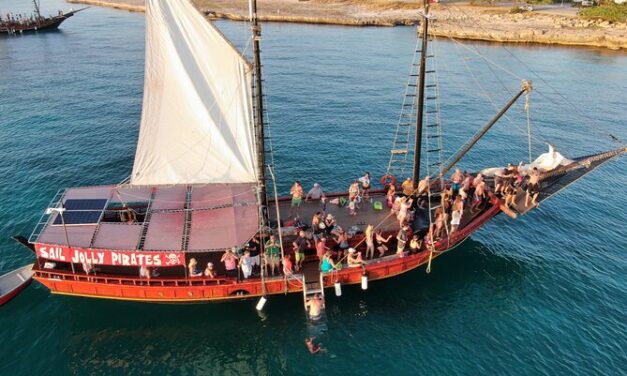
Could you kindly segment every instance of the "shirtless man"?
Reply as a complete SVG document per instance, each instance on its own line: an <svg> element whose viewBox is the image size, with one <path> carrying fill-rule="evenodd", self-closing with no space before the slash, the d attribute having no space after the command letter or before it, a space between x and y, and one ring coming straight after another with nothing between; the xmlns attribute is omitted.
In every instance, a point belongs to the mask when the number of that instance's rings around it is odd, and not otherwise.
<svg viewBox="0 0 627 376"><path fill-rule="evenodd" d="M356 200L360 193L359 183L356 179L350 186L348 190L348 197L349 201L353 201Z"/></svg>
<svg viewBox="0 0 627 376"><path fill-rule="evenodd" d="M312 320L316 320L320 318L321 313L323 305L322 300L319 294L315 294L313 298L309 299L306 303L306 307L308 311L309 317Z"/></svg>
<svg viewBox="0 0 627 376"><path fill-rule="evenodd" d="M290 217L295 218L300 217L300 207L302 203L303 197L303 189L299 182L300 181L295 181L290 191L291 196L292 196L290 212ZM294 213L296 213L296 217L294 217Z"/></svg>
<svg viewBox="0 0 627 376"><path fill-rule="evenodd" d="M463 180L463 176L460 169L458 168L457 168L451 177L453 196L457 195L458 192L461 186L461 184Z"/></svg>
<svg viewBox="0 0 627 376"><path fill-rule="evenodd" d="M540 173L537 167L534 167L529 176L529 180L527 185L525 201L525 206L529 206L529 198L532 197L532 202L531 202L533 206L538 206L537 199L540 191L539 182Z"/></svg>
<svg viewBox="0 0 627 376"><path fill-rule="evenodd" d="M430 188L430 178L431 177L427 176L419 182L418 187L418 202L417 202L420 208L424 208L423 204L427 201Z"/></svg>
<svg viewBox="0 0 627 376"><path fill-rule="evenodd" d="M475 188L474 197L474 198L473 202L471 206L471 210L474 211L477 209L480 204L482 204L486 196L486 184L482 179L477 185Z"/></svg>

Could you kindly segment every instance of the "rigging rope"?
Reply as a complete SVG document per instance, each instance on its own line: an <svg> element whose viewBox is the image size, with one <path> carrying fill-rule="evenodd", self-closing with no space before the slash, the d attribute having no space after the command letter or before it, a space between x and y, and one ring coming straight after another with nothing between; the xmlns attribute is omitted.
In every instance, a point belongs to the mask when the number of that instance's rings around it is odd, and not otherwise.
<svg viewBox="0 0 627 376"><path fill-rule="evenodd" d="M623 143L612 135L607 133L602 132L596 127L589 123L590 121L597 123L597 119L592 118L581 112L579 108L575 105L565 96L548 82L539 74L523 61L504 45L500 46L503 49L527 70L534 75L545 85L549 88L571 107L573 108L575 114L588 121L581 123L591 130L604 137L608 137L613 141L622 145ZM455 8L469 18L476 20L473 24L477 26L485 32L489 33L489 31L482 26L480 20L476 17L470 15L461 8L452 6L451 8ZM490 60L486 58L477 52L477 55L505 72L508 73L517 78L522 79L512 72L502 67ZM561 103L558 102L550 96L543 94L545 93L537 88L533 88L538 94L547 99L557 106L561 106ZM444 8L445 9L452 15L450 8ZM455 39L449 36L449 39L455 41Z"/></svg>

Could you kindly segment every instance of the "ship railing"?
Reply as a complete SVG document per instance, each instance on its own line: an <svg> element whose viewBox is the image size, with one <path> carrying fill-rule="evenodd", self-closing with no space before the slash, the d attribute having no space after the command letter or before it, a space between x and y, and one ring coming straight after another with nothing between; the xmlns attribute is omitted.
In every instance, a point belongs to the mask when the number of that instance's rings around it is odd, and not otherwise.
<svg viewBox="0 0 627 376"><path fill-rule="evenodd" d="M59 189L51 200L46 208L42 213L39 219L37 224L28 239L29 243L34 243L38 239L39 235L43 232L47 225L49 220L50 214L47 214L47 208L58 207L65 193L65 189Z"/></svg>
<svg viewBox="0 0 627 376"><path fill-rule="evenodd" d="M97 283L130 286L144 286L167 287L207 286L226 285L237 283L235 279L219 278L206 278L200 277L191 279L175 278L162 278L154 277L149 279L145 278L107 275L81 274L73 274L69 272L35 269L36 276L42 278L53 280L71 281Z"/></svg>

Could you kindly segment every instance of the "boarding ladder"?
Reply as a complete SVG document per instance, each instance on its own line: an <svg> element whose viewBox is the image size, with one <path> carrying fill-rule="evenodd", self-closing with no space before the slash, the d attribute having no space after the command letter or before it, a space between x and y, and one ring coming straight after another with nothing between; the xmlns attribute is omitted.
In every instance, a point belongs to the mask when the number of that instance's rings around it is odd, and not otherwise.
<svg viewBox="0 0 627 376"><path fill-rule="evenodd" d="M307 308L306 303L311 299L317 294L319 294L322 301L322 311L324 311L326 302L323 281L323 274L319 271L319 279L307 280L306 274L304 272L302 277L303 287L303 292L304 306L307 316L308 316Z"/></svg>

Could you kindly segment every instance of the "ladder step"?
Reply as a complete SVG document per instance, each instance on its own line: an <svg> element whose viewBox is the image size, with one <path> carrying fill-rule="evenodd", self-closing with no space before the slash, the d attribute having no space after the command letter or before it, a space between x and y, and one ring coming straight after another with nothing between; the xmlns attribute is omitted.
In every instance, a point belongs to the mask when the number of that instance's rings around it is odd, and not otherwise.
<svg viewBox="0 0 627 376"><path fill-rule="evenodd" d="M408 152L408 150L406 149L393 149L392 151L391 149L391 154L395 155L396 154L407 154Z"/></svg>
<svg viewBox="0 0 627 376"><path fill-rule="evenodd" d="M430 135L426 137L428 138L438 138L442 136L438 134L436 135Z"/></svg>
<svg viewBox="0 0 627 376"><path fill-rule="evenodd" d="M428 88L432 88L438 86L435 84L427 84L426 87Z"/></svg>
<svg viewBox="0 0 627 376"><path fill-rule="evenodd" d="M428 166L431 167L439 166L442 164L440 163L433 163Z"/></svg>
<svg viewBox="0 0 627 376"><path fill-rule="evenodd" d="M438 124L429 124L425 126L429 128L437 127L440 125Z"/></svg>
<svg viewBox="0 0 627 376"><path fill-rule="evenodd" d="M435 73L435 70L426 70L425 73Z"/></svg>
<svg viewBox="0 0 627 376"><path fill-rule="evenodd" d="M437 96L432 96L430 97L426 97L427 100L432 100L437 99Z"/></svg>
<svg viewBox="0 0 627 376"><path fill-rule="evenodd" d="M429 149L425 152L438 152L442 150L443 149Z"/></svg>
<svg viewBox="0 0 627 376"><path fill-rule="evenodd" d="M322 290L320 289L313 289L309 290L309 288L306 293L307 296L318 294L321 294L322 292Z"/></svg>

